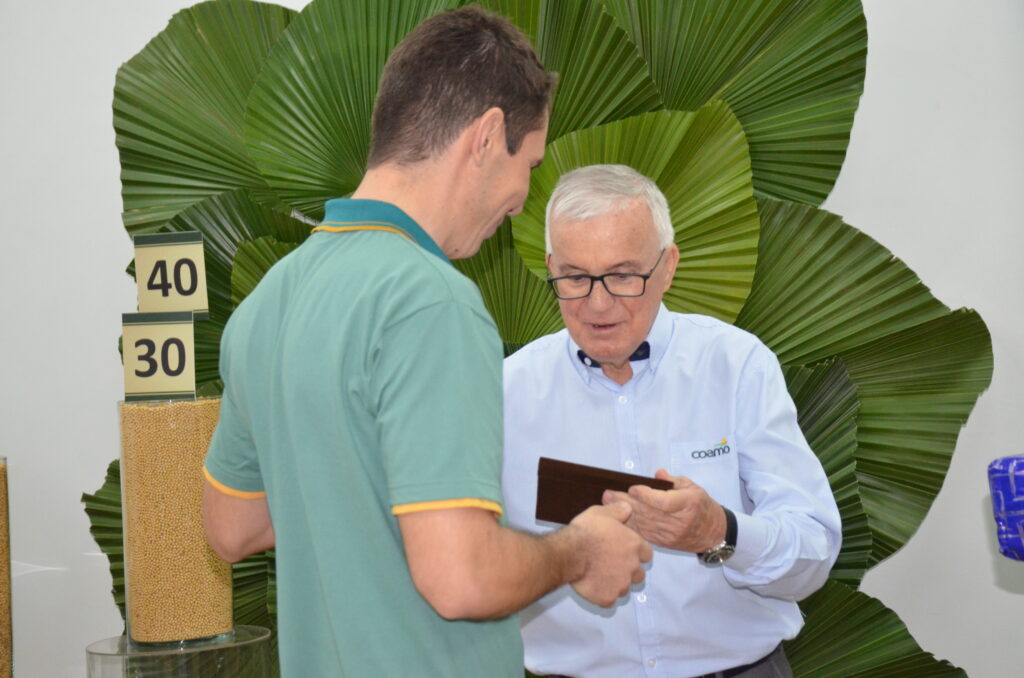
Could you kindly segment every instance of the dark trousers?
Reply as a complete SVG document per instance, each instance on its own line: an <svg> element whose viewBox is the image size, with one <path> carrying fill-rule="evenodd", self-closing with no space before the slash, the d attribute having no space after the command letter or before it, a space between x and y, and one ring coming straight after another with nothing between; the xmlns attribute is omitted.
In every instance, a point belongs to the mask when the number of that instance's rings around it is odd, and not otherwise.
<svg viewBox="0 0 1024 678"><path fill-rule="evenodd" d="M781 642L777 648L763 658L752 663L717 672L702 675L694 678L793 678L793 674L784 652ZM550 674L547 678L573 678L569 676Z"/></svg>
<svg viewBox="0 0 1024 678"><path fill-rule="evenodd" d="M697 678L793 678L793 674L784 652L781 642L776 649L761 659L753 663L718 672L706 674Z"/></svg>

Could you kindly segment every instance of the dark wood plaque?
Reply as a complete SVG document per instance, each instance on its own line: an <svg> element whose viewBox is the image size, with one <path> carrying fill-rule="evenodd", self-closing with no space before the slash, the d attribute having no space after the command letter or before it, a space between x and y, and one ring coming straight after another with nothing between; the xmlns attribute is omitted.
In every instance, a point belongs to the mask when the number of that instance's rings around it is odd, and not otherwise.
<svg viewBox="0 0 1024 678"><path fill-rule="evenodd" d="M538 466L538 482L536 512L536 519L563 524L567 524L578 514L593 505L601 505L603 492L608 489L626 492L632 485L646 485L655 489L668 490L674 488L671 481L629 474L576 463L541 457Z"/></svg>

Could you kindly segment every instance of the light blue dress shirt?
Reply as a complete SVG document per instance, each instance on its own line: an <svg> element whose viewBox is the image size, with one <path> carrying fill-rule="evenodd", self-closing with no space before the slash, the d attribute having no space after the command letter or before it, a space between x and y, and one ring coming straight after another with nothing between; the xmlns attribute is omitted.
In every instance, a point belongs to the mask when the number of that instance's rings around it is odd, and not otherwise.
<svg viewBox="0 0 1024 678"><path fill-rule="evenodd" d="M544 456L651 477L659 467L693 480L737 515L737 550L724 566L703 566L693 554L656 547L645 580L608 610L592 605L564 585L520 613L528 669L539 674L563 674L580 678L685 678L755 662L801 629L802 616L796 602L822 586L838 553L841 540L840 517L823 469L803 437L776 356L752 334L707 316L675 314L662 306L649 335L650 359L632 362L633 377L622 386L607 378L599 367L586 367L577 355L578 347L565 330L533 342L505 360L505 452L503 487L510 524L538 534L558 527L535 519L538 458Z"/></svg>

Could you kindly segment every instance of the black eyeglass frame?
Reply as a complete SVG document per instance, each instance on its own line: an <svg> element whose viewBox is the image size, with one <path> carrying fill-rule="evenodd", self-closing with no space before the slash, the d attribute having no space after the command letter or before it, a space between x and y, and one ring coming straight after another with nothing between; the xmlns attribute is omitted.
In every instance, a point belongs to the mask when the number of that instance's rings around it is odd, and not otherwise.
<svg viewBox="0 0 1024 678"><path fill-rule="evenodd" d="M588 297L592 293L595 282L600 281L607 293L611 296L626 298L636 298L644 295L646 291L646 283L658 267L667 248L663 248L660 253L654 265L647 274L612 272L597 276L582 274L574 274L552 278L548 276L546 280L555 296L562 300L575 300ZM605 281L607 276L624 276L640 278L643 282L641 291L637 294L618 294L611 291ZM590 284L585 294L566 297L559 294L556 283L561 280L570 279L581 280L585 278L589 279Z"/></svg>

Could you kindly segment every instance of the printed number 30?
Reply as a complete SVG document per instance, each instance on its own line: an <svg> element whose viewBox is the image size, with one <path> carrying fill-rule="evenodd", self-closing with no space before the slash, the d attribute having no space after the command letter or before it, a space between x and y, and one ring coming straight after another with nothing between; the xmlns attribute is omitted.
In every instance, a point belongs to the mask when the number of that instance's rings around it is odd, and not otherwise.
<svg viewBox="0 0 1024 678"><path fill-rule="evenodd" d="M185 366L185 349L184 344L180 339L170 338L163 342L160 351L160 363L154 357L156 350L156 345L154 341L147 339L140 339L135 342L135 347L145 349L137 357L139 361L146 363L148 369L142 370L136 369L135 374L139 377L151 377L161 368L165 374L172 377L180 375L183 371ZM175 348L176 358L176 365L171 366L171 348Z"/></svg>

